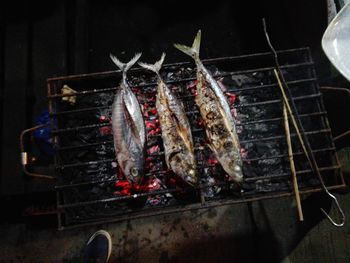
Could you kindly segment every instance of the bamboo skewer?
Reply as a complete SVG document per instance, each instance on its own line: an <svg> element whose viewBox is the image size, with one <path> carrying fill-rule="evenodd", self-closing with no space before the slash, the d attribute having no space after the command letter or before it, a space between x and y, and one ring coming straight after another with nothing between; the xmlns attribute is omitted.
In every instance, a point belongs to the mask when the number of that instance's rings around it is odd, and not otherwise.
<svg viewBox="0 0 350 263"><path fill-rule="evenodd" d="M299 219L299 221L304 221L303 213L302 208L300 197L299 188L297 180L295 166L293 156L293 152L290 134L287 111L286 106L287 105L283 104L283 108L284 124L287 142L288 150L288 154L292 178L293 186L297 208Z"/></svg>
<svg viewBox="0 0 350 263"><path fill-rule="evenodd" d="M314 169L312 163L313 165L313 163L310 157L309 153L306 148L305 144L300 131L297 124L296 120L293 113L288 101L287 95L286 95L281 82L280 78L276 69L274 69L274 73L279 87L281 91L284 103L284 106L288 112L294 127L296 131L297 136L302 148L309 163L312 169Z"/></svg>

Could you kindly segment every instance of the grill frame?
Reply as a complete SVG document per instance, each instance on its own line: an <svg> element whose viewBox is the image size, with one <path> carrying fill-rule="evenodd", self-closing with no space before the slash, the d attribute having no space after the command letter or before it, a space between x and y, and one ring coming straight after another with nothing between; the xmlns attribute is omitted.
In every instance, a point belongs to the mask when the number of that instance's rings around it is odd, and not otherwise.
<svg viewBox="0 0 350 263"><path fill-rule="evenodd" d="M63 229L95 224L112 222L135 218L140 218L149 216L166 214L206 208L260 200L265 199L278 198L292 195L294 191L287 192L271 193L261 194L254 196L216 200L204 200L201 197L201 202L183 205L177 205L169 207L158 207L150 209L142 209L113 217L98 218L90 221L73 224L65 224L64 219L65 209L83 206L113 202L128 199L133 197L117 197L77 203L73 204L68 204L62 203L62 193L66 188L79 187L84 184L56 185L57 195L58 219L58 228ZM111 88L86 91L80 92L70 95L65 95L58 93L65 82L85 80L102 80L106 78L115 78L121 71L109 71L105 72L79 75L51 78L47 80L50 119L53 132L53 139L54 145L59 145L59 134L83 129L98 128L106 125L102 124L91 127L91 125L84 127L74 127L69 130L59 129L55 129L56 122L55 119L58 115L69 114L69 112L57 113L55 103L63 97L84 95L102 92L111 92L116 90L116 87ZM310 83L318 93L311 95L310 99L316 99L319 104L320 111L318 113L322 119L323 125L325 128L324 132L329 134L331 145L327 150L333 152L335 164L328 169L336 171L335 178L339 181L335 184L328 187L329 190L345 187L345 183L336 152L329 125L326 112L323 104L322 95L319 91L317 80L309 48L300 48L281 51L277 52L283 59L283 55L297 53L304 53L306 62L294 65L298 67L307 67L311 72L312 76L304 81ZM204 65L219 63L223 61L234 61L255 59L263 57L269 58L272 54L269 52L255 54L203 60ZM227 75L245 74L254 72L271 71L276 67L271 63L272 66L255 69L233 71ZM180 66L184 67L193 65L189 62L164 65L164 70L175 68ZM314 187L310 189L301 189L299 193L303 194L321 191L321 187ZM59 169L70 168L69 164L63 167L59 167L59 161L56 154L55 159L55 165L57 168L59 178ZM130 69L130 75L144 71L141 68ZM309 173L311 169L300 171L296 174ZM276 100L272 100L268 103L281 103L281 99ZM287 69L293 65L282 65L281 69ZM252 90L262 88L260 86L246 88ZM254 105L241 105L235 108L249 107ZM270 87L275 86L277 87L277 83L264 85ZM250 143L256 142L262 139L252 139ZM170 189L161 191L162 193L174 191ZM194 80L193 78L183 79L186 82ZM96 182L87 182L86 184L102 183L98 181ZM302 152L295 152L294 155L302 155ZM156 84L150 83L144 86L152 86ZM82 164L72 163L71 167L75 165L84 165ZM274 179L265 175L264 179ZM295 84L295 81L289 81L288 84ZM67 146L65 150L73 150ZM269 121L276 121L275 117ZM104 161L111 162L111 158ZM254 106L260 105L258 101ZM288 157L286 154L280 158ZM289 174L284 174L283 176L289 176ZM154 193L144 195L154 195ZM305 99L305 96L299 99ZM257 180L261 180L260 176ZM249 178L246 180L253 180Z"/></svg>

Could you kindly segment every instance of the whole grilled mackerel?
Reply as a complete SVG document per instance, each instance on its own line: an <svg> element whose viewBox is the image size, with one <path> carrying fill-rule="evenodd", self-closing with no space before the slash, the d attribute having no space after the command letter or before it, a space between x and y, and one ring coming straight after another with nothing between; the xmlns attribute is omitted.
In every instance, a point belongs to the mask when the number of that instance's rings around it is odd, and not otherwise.
<svg viewBox="0 0 350 263"><path fill-rule="evenodd" d="M227 99L216 81L204 66L199 57L199 53L201 36L201 31L199 30L193 43L192 47L176 44L174 46L181 51L193 58L196 64L197 70L197 86L196 84L197 95L195 101L198 107L205 126L205 130L208 141L208 145L215 155L222 167L232 180L239 182L243 181L242 165L242 161L240 153L240 145L236 130L235 122L232 115Z"/></svg>
<svg viewBox="0 0 350 263"><path fill-rule="evenodd" d="M146 134L146 130L140 105L136 97L129 87L126 76L127 72L136 62L140 57L142 53L138 53L126 64L119 61L115 56L111 55L110 56L112 60L122 72L122 79L116 93L112 107L112 126L115 152L118 164L126 178L131 183L140 183L144 174L145 154Z"/></svg>
<svg viewBox="0 0 350 263"><path fill-rule="evenodd" d="M169 169L171 169L176 175L180 177L186 182L191 185L195 185L197 181L196 162L194 152L192 136L189 122L186 115L183 104L167 86L160 75L159 72L165 57L165 53L163 53L161 59L153 65L143 63L139 63L139 65L156 73L158 78L156 101L156 107L158 112L161 129L161 133L163 141L165 154L166 163Z"/></svg>

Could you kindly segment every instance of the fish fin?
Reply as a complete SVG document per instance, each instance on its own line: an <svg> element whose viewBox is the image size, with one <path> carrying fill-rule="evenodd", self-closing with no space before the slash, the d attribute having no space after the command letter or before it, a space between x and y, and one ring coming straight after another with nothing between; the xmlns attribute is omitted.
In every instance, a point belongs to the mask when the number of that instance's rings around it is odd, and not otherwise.
<svg viewBox="0 0 350 263"><path fill-rule="evenodd" d="M127 63L124 71L126 72L127 71L137 62L140 57L141 57L142 53L140 52L141 53L136 53L132 59Z"/></svg>
<svg viewBox="0 0 350 263"><path fill-rule="evenodd" d="M160 60L159 60L154 64L147 64L142 62L138 62L139 65L144 68L150 70L154 72L158 75L165 58L165 55L167 55L163 52L161 57Z"/></svg>
<svg viewBox="0 0 350 263"><path fill-rule="evenodd" d="M199 59L199 55L201 38L201 30L199 30L193 42L192 47L190 47L180 44L174 44L174 47L178 49L184 53L190 56L196 60L197 59Z"/></svg>
<svg viewBox="0 0 350 263"><path fill-rule="evenodd" d="M135 64L140 57L141 57L142 53L136 53L134 57L127 63L124 63L120 61L117 57L112 54L110 54L110 57L115 64L121 71L126 72Z"/></svg>
<svg viewBox="0 0 350 263"><path fill-rule="evenodd" d="M125 67L126 64L121 62L117 57L112 54L110 54L110 57L112 61L113 61L115 65L117 65L118 68L123 71Z"/></svg>

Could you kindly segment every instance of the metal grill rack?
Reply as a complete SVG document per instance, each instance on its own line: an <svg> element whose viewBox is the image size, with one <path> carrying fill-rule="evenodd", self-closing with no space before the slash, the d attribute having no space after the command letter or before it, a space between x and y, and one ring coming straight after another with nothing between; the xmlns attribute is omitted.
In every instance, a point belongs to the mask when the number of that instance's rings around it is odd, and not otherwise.
<svg viewBox="0 0 350 263"><path fill-rule="evenodd" d="M195 125L200 117L189 88L195 84L195 66L190 63L180 63L165 65L162 70L163 77L184 103L192 127L200 179L199 187L172 187L167 184L168 173L164 161L161 138L158 134L148 136L149 146L159 145L160 151L149 155L156 168L146 170L147 176L159 180L160 187L151 191L126 195L116 193L115 184L118 180L112 137L108 130L110 126L108 119L114 94L121 77L120 72L116 71L54 78L48 79L48 91L49 107L55 152L55 165L58 179L57 190L58 219L60 229L73 227L190 210L291 195L293 193L288 158L286 139L283 126L282 101L277 83L273 73L274 63L270 52L249 55L202 60L205 65L225 88L227 92L237 97L231 108L235 113L242 152L245 180L241 187L227 183L224 179L224 173L220 166L210 163L211 153L203 142L205 138L203 130ZM322 99L322 95L319 90L311 56L308 48L278 51L281 68L290 88L304 127L324 179L329 189L335 189L345 186ZM319 182L309 166L292 129L291 134L300 193L309 193L321 190ZM152 105L156 89L156 77L140 68L129 70L129 79L143 107L147 104ZM62 93L62 89L65 84L76 91L72 94ZM72 104L66 99L72 97Z"/></svg>

